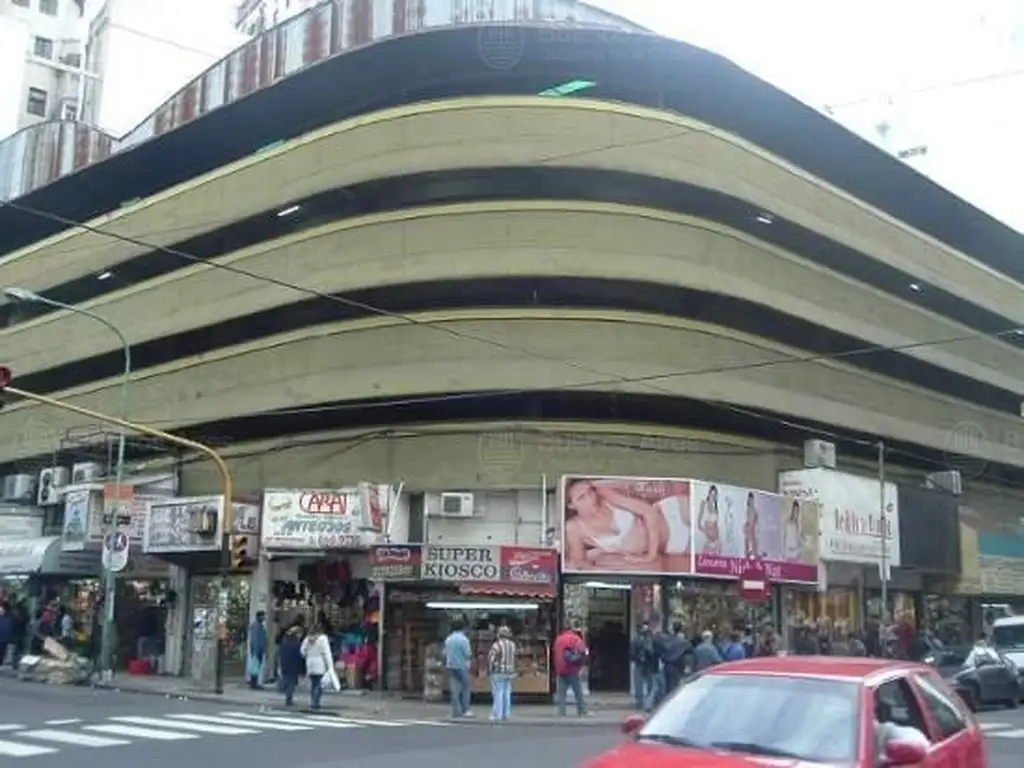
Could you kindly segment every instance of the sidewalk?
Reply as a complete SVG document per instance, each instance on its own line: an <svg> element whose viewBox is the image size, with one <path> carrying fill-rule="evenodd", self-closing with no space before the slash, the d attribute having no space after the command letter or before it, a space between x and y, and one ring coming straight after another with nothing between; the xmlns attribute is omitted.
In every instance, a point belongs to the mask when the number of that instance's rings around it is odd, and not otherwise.
<svg viewBox="0 0 1024 768"><path fill-rule="evenodd" d="M223 695L198 687L193 681L183 678L154 676L150 677L122 674L110 682L96 682L94 687L126 692L265 709L283 709L283 696L271 685L261 690L253 690L240 681L226 682ZM396 719L434 721L447 719L449 712L448 703L432 703L369 692L363 694L343 692L338 694L325 694L323 702L323 713L346 717L364 717L368 719ZM593 696L587 703L592 714L582 719L573 715L563 718L554 717L554 704L522 704L514 707L513 717L516 724L533 725L591 726L616 727L632 711L629 696ZM487 717L489 706L482 703L476 707L476 717L459 722L489 724ZM303 702L302 690L296 696L297 703Z"/></svg>

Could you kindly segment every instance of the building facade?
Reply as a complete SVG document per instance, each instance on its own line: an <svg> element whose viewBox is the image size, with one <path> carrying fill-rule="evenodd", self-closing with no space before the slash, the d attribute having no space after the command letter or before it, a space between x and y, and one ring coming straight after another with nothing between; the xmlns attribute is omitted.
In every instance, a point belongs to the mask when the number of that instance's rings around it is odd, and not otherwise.
<svg viewBox="0 0 1024 768"><path fill-rule="evenodd" d="M166 471L175 489L159 499L138 483L129 499L99 479L86 495L58 493L42 505L62 512L61 551L94 551L106 527L124 525L132 554L121 583L162 572L161 593L125 597L164 606L172 671L209 680L210 642L228 642L237 675L244 669L246 619L263 609L277 628L302 617L329 622L349 682L441 694L434 670L438 640L454 616L467 615L481 644L499 619L515 623L533 682L545 679L546 645L557 628L576 621L613 648L644 619L704 628L782 629L780 643L808 633L863 632L895 616L923 630L970 633L983 606L1006 604L1023 586L992 580L987 558L1011 557L1020 534L994 505L1024 502L1024 449L1014 433L1024 376L1019 324L994 308L1019 306L1024 275L1011 259L1020 240L895 160L718 57L569 4L535 3L486 24L465 4L372 6L340 1L320 5L254 39L185 88L99 162L32 192L32 210L0 207L0 282L85 308L123 330L133 349L129 417L216 446L232 476L236 499L222 499L223 477L201 458L132 439L128 452L131 473ZM125 379L123 348L80 314L36 305L3 305L2 347L20 385L99 412L117 411ZM2 471L15 477L60 468L71 470L86 448L102 458L110 439L91 419L14 401L0 413ZM231 546L230 596L218 589L224 542ZM622 687L621 662L593 685ZM942 545L926 552L916 545L925 529ZM66 229L48 213L97 225Z"/></svg>
<svg viewBox="0 0 1024 768"><path fill-rule="evenodd" d="M3 53L4 104L0 106L0 137L4 138L24 128L53 120L75 120L78 116L82 90L84 86L83 65L85 26L82 3L75 0L4 0L0 5L0 35L3 39Z"/></svg>

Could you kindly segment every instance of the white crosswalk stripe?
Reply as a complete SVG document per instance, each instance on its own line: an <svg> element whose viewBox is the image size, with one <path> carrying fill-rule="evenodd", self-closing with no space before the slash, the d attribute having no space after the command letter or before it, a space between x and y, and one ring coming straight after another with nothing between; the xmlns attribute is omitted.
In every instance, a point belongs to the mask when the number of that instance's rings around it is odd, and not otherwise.
<svg viewBox="0 0 1024 768"><path fill-rule="evenodd" d="M225 711L209 714L187 713L171 713L151 716L119 715L89 722L85 719L62 721L49 721L42 728L13 724L0 724L0 757L25 758L77 748L97 748L127 746L149 741L168 742L192 740L208 737L250 736L264 733L343 729L450 726L449 722L425 720L378 720L366 718L337 717L326 714L279 713L265 710L259 712Z"/></svg>

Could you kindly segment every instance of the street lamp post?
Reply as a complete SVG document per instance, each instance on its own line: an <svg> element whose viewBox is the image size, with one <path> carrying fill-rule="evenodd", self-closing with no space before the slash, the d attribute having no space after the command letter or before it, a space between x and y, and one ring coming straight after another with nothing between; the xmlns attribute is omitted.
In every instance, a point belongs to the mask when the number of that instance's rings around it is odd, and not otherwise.
<svg viewBox="0 0 1024 768"><path fill-rule="evenodd" d="M51 299L29 290L17 287L3 288L3 294L9 299L20 302L42 304L90 318L106 327L115 334L121 343L123 349L124 367L120 391L118 417L123 421L127 421L128 392L132 369L131 354L131 345L122 331L113 323L104 317L90 310ZM114 571L106 567L104 583L104 597L105 619L103 623L101 650L104 675L113 675L113 654L116 583ZM121 425L119 430L116 465L116 486L119 499L124 474L126 433L125 427ZM117 513L110 515L109 532L117 532Z"/></svg>

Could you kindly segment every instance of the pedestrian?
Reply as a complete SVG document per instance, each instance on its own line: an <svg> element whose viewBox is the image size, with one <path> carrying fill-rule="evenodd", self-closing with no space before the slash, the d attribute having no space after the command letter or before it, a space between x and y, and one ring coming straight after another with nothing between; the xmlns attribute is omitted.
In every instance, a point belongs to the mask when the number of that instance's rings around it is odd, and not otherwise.
<svg viewBox="0 0 1024 768"><path fill-rule="evenodd" d="M294 694L305 671L305 664L302 649L302 631L300 626L292 625L284 634L279 645L279 662L281 678L281 689L285 696L285 706L292 706Z"/></svg>
<svg viewBox="0 0 1024 768"><path fill-rule="evenodd" d="M567 692L571 689L575 701L578 715L583 717L587 712L580 675L589 658L589 653L578 625L565 630L556 637L553 650L556 679L556 697L559 716L566 716Z"/></svg>
<svg viewBox="0 0 1024 768"><path fill-rule="evenodd" d="M641 625L639 631L632 641L630 649L630 659L633 665L633 671L634 693L636 708L641 711L651 711L656 695L656 677L659 671L659 660L654 636L651 630L649 623L645 621Z"/></svg>
<svg viewBox="0 0 1024 768"><path fill-rule="evenodd" d="M10 605L5 601L0 604L0 666L4 663L8 649L13 639L13 625L12 618L10 614Z"/></svg>
<svg viewBox="0 0 1024 768"><path fill-rule="evenodd" d="M444 642L445 667L448 671L451 703L451 715L453 719L463 717L472 718L473 714L470 709L471 701L470 678L469 674L472 652L468 637L464 631L464 623L456 618L451 624L451 630Z"/></svg>
<svg viewBox="0 0 1024 768"><path fill-rule="evenodd" d="M266 625L266 615L264 611L258 611L255 619L250 626L248 639L249 647L247 673L249 687L253 689L261 689L262 676L268 645L268 631Z"/></svg>
<svg viewBox="0 0 1024 768"><path fill-rule="evenodd" d="M663 655L663 667L665 678L665 696L670 695L689 672L688 663L692 666L693 653L691 643L687 637L682 624L677 622L673 626L673 633L665 639Z"/></svg>
<svg viewBox="0 0 1024 768"><path fill-rule="evenodd" d="M511 711L511 699L512 683L517 674L516 659L516 646L513 640L511 630L506 626L502 626L498 629L497 638L490 648L488 659L488 665L491 682L493 704L490 720L495 721L503 721L508 719Z"/></svg>
<svg viewBox="0 0 1024 768"><path fill-rule="evenodd" d="M722 662L722 657L714 643L714 636L711 631L705 630L701 636L701 640L694 650L695 670L699 672L707 669Z"/></svg>
<svg viewBox="0 0 1024 768"><path fill-rule="evenodd" d="M315 625L303 641L300 648L302 657L305 661L307 676L310 682L310 705L312 710L319 710L321 706L324 679L330 672L333 666L333 661L329 641L319 625Z"/></svg>
<svg viewBox="0 0 1024 768"><path fill-rule="evenodd" d="M746 658L746 653L741 634L737 631L733 631L724 645L722 656L725 661L737 661Z"/></svg>

